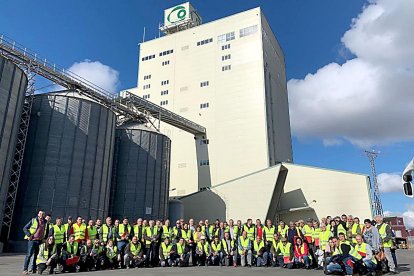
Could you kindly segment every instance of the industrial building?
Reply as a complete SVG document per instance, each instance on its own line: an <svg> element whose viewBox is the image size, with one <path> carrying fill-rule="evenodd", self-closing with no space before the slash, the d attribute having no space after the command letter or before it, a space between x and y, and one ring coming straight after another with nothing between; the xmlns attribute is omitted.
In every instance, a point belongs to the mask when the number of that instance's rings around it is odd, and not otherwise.
<svg viewBox="0 0 414 276"><path fill-rule="evenodd" d="M199 142L208 149L202 161L193 149L193 139L191 135L169 125L161 123L161 131L172 139L170 187L175 190L169 195L181 199L184 204L184 218L230 219L267 218L288 220L308 217L319 218L323 216L349 213L363 217L371 217L369 178L365 175L297 165L293 164L284 54L261 9L256 8L203 24L199 14L188 2L164 11L164 24L160 29L166 35L140 44L139 57L138 87L128 90L206 127L207 139ZM349 195L349 190L360 190L358 196L341 197L340 201L331 202L326 196L329 192ZM181 9L186 11L182 18L175 18L174 12ZM209 179L199 179L207 176L199 172L209 167Z"/></svg>
<svg viewBox="0 0 414 276"><path fill-rule="evenodd" d="M9 250L18 251L24 249L22 226L40 209L52 214L53 218L82 215L85 219L103 218L109 214L115 217L174 218L245 219L249 218L294 220L309 217L318 218L345 213L353 214L363 218L372 216L369 176L358 174L304 166L293 163L284 55L261 9L257 8L203 24L200 14L188 3L165 10L165 23L159 28L166 35L140 44L138 87L121 92L120 96L114 95L68 71L48 62L21 46L0 36L0 162L0 199L3 222L2 241L11 244ZM54 93L33 95L33 90L27 89L28 78L16 63L30 75L31 71L68 89ZM329 194L345 194L334 201L329 199ZM349 193L353 190L359 190L358 195Z"/></svg>

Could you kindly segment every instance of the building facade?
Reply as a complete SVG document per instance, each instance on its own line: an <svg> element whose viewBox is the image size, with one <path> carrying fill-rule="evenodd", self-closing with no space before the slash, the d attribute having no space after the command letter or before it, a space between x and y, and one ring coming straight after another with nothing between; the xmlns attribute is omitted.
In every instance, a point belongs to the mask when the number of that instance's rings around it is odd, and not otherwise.
<svg viewBox="0 0 414 276"><path fill-rule="evenodd" d="M284 162L292 162L292 152L284 55L269 25L260 8L255 8L231 16L183 30L180 30L140 44L139 61L138 86L129 91L178 114L207 128L207 136L196 143L208 148L208 153L203 160L197 159L193 136L166 124L161 123L161 131L172 139L170 196L181 196L199 191L198 171L208 165L210 170L211 186Z"/></svg>

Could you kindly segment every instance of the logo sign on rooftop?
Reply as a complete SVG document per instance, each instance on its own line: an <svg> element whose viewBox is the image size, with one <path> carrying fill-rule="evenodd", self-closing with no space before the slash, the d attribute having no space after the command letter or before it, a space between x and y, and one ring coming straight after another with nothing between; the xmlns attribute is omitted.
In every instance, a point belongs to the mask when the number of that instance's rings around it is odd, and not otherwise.
<svg viewBox="0 0 414 276"><path fill-rule="evenodd" d="M179 23L186 20L190 19L191 12L190 7L191 6L189 2L183 4L181 4L166 10L165 9L164 16L164 26L167 26Z"/></svg>

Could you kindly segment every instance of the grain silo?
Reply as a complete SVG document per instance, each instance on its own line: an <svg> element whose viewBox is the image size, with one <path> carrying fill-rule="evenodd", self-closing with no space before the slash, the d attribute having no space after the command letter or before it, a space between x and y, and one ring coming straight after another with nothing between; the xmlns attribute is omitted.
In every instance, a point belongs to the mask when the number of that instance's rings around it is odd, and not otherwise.
<svg viewBox="0 0 414 276"><path fill-rule="evenodd" d="M114 172L111 197L111 213L113 217L120 218L127 216L130 220L134 220L139 217L148 218L166 218L168 214L169 181L171 140L166 136L154 130L138 124L127 124L116 129L116 146L114 158Z"/></svg>
<svg viewBox="0 0 414 276"><path fill-rule="evenodd" d="M3 219L5 202L9 184L11 167L14 155L19 127L24 101L25 93L28 81L26 75L23 71L10 61L0 56L0 223ZM1 233L1 226L0 228L0 235Z"/></svg>
<svg viewBox="0 0 414 276"><path fill-rule="evenodd" d="M66 95L61 93L38 94L34 98L23 166L13 221L13 229L17 229L11 235L11 240L15 241L23 239L22 227L32 217L36 215L36 211L41 209L52 214L53 219L59 216L63 217L79 215L86 219L104 218L108 213L116 121L116 114L104 106L90 100Z"/></svg>

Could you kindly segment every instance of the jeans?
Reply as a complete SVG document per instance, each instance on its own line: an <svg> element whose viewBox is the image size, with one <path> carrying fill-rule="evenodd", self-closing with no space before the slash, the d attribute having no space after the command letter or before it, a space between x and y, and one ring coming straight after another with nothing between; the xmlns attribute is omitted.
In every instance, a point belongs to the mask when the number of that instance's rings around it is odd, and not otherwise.
<svg viewBox="0 0 414 276"><path fill-rule="evenodd" d="M390 271L396 272L396 268L393 257L392 256L391 249L389 248L384 248L384 251L386 259L388 263L388 265L390 269Z"/></svg>
<svg viewBox="0 0 414 276"><path fill-rule="evenodd" d="M222 262L223 254L222 252L219 252L218 255L214 256L215 255L212 255L211 260L212 265L215 266L222 265L221 260Z"/></svg>
<svg viewBox="0 0 414 276"><path fill-rule="evenodd" d="M298 258L294 258L294 263L297 264L295 265L299 267L304 265L305 267L309 267L310 265L310 260L308 256L303 256L303 262L301 262Z"/></svg>
<svg viewBox="0 0 414 276"><path fill-rule="evenodd" d="M327 267L327 271L332 273L333 272L344 272L345 269L346 275L353 275L353 266L351 265L352 261L352 259L351 257L347 257L342 260L343 266L339 264L335 263L330 263Z"/></svg>
<svg viewBox="0 0 414 276"><path fill-rule="evenodd" d="M246 257L247 259L247 263L250 267L252 264L252 251L250 250L247 251L245 255L241 255L240 253L241 261L241 266L246 266Z"/></svg>
<svg viewBox="0 0 414 276"><path fill-rule="evenodd" d="M256 266L259 267L265 266L267 265L268 257L268 253L266 252L264 252L263 255L257 256L256 261Z"/></svg>
<svg viewBox="0 0 414 276"><path fill-rule="evenodd" d="M375 269L377 265L371 260L365 260L363 261L366 267L369 272L373 272Z"/></svg>
<svg viewBox="0 0 414 276"><path fill-rule="evenodd" d="M37 256L39 252L39 248L41 243L41 241L35 240L29 240L28 243L27 251L24 263L24 270L27 271L31 257L33 256L32 269L33 272L36 271L36 262Z"/></svg>

